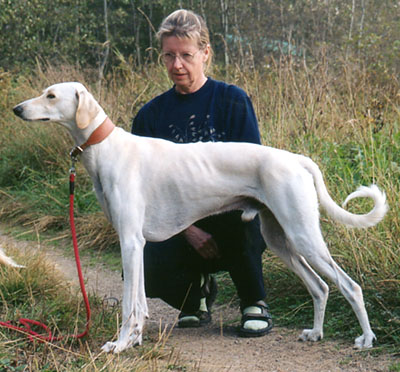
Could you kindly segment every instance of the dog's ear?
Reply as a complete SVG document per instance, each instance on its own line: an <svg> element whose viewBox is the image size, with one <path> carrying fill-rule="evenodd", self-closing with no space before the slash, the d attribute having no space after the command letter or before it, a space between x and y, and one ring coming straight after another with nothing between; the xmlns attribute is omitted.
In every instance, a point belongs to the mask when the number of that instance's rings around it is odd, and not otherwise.
<svg viewBox="0 0 400 372"><path fill-rule="evenodd" d="M93 97L89 92L85 90L81 90L76 93L78 100L78 105L76 113L76 121L78 128L83 129L87 127L95 118L100 111L99 106Z"/></svg>

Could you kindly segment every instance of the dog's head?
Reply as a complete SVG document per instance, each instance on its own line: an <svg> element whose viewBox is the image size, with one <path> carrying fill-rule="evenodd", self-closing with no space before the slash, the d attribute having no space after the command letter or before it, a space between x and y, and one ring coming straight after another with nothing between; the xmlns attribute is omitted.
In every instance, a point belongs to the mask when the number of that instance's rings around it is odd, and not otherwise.
<svg viewBox="0 0 400 372"><path fill-rule="evenodd" d="M102 122L105 118L104 112L98 103L82 84L75 82L67 82L53 85L45 89L39 97L33 98L16 105L13 109L15 114L24 120L31 121L48 121L57 122L64 125L73 131L75 128L84 129L92 123Z"/></svg>

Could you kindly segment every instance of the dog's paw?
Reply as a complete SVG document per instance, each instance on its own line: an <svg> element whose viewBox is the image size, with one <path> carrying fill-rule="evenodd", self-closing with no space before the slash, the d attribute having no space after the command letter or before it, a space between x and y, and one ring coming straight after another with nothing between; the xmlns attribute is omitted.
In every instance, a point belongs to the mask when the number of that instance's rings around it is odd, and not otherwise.
<svg viewBox="0 0 400 372"><path fill-rule="evenodd" d="M101 349L105 352L108 353L113 352L117 349L117 342L107 342L107 343L103 345ZM116 351L114 352L119 352L120 351Z"/></svg>
<svg viewBox="0 0 400 372"><path fill-rule="evenodd" d="M108 342L102 346L102 350L107 353L111 352L115 354L119 353L125 350L130 347L143 344L142 343L142 335L137 335L139 336L133 337L128 341L120 340L120 339L114 342Z"/></svg>
<svg viewBox="0 0 400 372"><path fill-rule="evenodd" d="M364 334L356 338L355 341L354 347L357 349L361 349L372 348L373 346L373 341L376 340L376 336L372 333L367 335Z"/></svg>
<svg viewBox="0 0 400 372"><path fill-rule="evenodd" d="M102 349L104 352L117 354L125 350L129 347L132 346L127 342L125 342L118 340L115 342L108 342L104 345L103 345Z"/></svg>
<svg viewBox="0 0 400 372"><path fill-rule="evenodd" d="M305 329L299 337L299 340L304 341L313 341L313 342L321 340L323 338L323 334L322 331L313 329Z"/></svg>

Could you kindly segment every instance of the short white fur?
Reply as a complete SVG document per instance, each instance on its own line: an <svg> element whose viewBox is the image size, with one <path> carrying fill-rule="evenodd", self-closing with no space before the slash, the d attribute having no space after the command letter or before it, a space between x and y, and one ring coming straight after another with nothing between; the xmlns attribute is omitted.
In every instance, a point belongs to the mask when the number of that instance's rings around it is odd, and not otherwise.
<svg viewBox="0 0 400 372"><path fill-rule="evenodd" d="M135 136L117 127L105 140L86 149L82 155L82 160L93 181L97 197L106 215L118 233L121 247L124 275L122 326L117 340L108 342L102 347L104 351L118 353L131 346L142 342L142 329L148 314L144 283L143 262L143 248L146 241L162 241L180 232L201 218L235 209L243 210L243 220L249 220L259 213L261 224L261 232L268 247L280 257L302 280L313 298L314 308L314 324L312 329L305 329L300 336L301 340L315 341L323 338L323 324L329 286L318 276L317 271L335 283L352 306L363 332L355 341L356 348L371 348L375 337L371 329L364 303L361 288L335 263L328 250L321 233L319 221L319 204L335 220L353 227L370 227L382 220L388 210L385 194L374 185L360 188L346 199L345 203L356 196L373 198L374 206L369 213L362 215L352 214L337 205L329 195L318 167L312 160L304 156L265 146L243 143L210 143L176 144L163 140ZM23 120L38 120L58 122L67 128L77 145L83 144L106 117L105 112L81 83L60 83L47 88L41 96L21 103L13 109Z"/></svg>

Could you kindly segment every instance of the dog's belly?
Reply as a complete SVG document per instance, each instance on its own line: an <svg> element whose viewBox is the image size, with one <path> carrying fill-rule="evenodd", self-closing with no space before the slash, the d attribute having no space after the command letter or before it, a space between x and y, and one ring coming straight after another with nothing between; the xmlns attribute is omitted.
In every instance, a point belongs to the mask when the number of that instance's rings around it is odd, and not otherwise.
<svg viewBox="0 0 400 372"><path fill-rule="evenodd" d="M177 234L199 220L209 216L235 210L239 210L243 211L242 216L242 220L248 222L255 218L258 212L266 207L255 199L240 196L238 197L226 198L225 202L220 199L216 202L213 200L207 199L202 202L200 207L197 207L192 204L190 208L183 205L175 205L167 210L161 210L158 208L151 208L151 213L146 213L146 217L143 229L143 235L147 241L163 241Z"/></svg>

